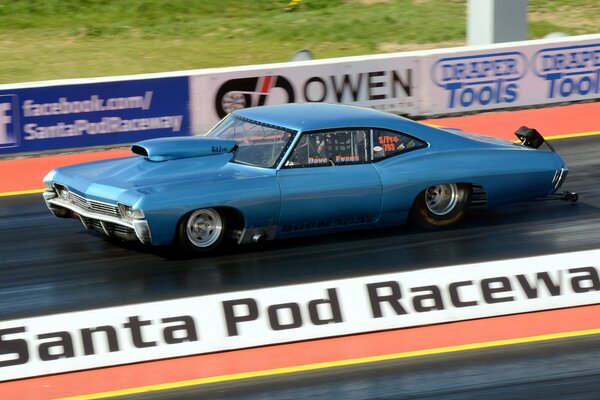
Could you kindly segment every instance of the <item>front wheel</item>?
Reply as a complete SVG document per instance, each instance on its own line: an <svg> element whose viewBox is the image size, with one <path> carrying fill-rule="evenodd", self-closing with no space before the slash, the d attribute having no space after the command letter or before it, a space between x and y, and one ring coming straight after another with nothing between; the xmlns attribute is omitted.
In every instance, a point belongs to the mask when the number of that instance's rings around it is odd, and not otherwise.
<svg viewBox="0 0 600 400"><path fill-rule="evenodd" d="M226 221L223 215L216 210L211 208L199 209L192 212L183 217L178 226L178 243L187 253L203 253L214 249L219 246L225 236L226 228Z"/></svg>
<svg viewBox="0 0 600 400"><path fill-rule="evenodd" d="M419 225L430 228L448 226L458 222L465 214L471 199L471 185L465 184L448 183L429 187L419 194L415 200L411 213L411 219Z"/></svg>

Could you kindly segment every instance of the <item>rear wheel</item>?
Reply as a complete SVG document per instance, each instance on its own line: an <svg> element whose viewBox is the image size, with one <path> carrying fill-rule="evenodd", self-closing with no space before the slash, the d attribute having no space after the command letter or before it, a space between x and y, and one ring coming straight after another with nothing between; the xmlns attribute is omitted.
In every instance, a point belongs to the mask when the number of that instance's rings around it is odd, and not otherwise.
<svg viewBox="0 0 600 400"><path fill-rule="evenodd" d="M471 198L471 185L465 184L448 183L429 187L419 194L415 200L411 213L412 220L418 224L425 227L440 227L452 225L460 220L465 214Z"/></svg>
<svg viewBox="0 0 600 400"><path fill-rule="evenodd" d="M225 235L226 229L226 221L223 215L217 210L210 208L196 210L186 215L180 222L178 228L178 243L184 250L190 253L203 253L214 249L220 245Z"/></svg>

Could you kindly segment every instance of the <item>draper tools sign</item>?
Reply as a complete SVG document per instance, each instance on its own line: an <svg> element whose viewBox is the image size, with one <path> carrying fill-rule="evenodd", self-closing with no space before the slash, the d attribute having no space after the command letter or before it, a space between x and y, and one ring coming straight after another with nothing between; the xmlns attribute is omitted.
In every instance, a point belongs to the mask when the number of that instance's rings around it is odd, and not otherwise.
<svg viewBox="0 0 600 400"><path fill-rule="evenodd" d="M432 66L432 79L435 84L446 91L447 105L448 109L461 108L468 108L472 106L489 106L502 107L514 102L519 98L519 81L525 76L527 69L527 60L524 54L517 52L501 52L488 54L453 57L446 57L439 60Z"/></svg>
<svg viewBox="0 0 600 400"><path fill-rule="evenodd" d="M600 94L600 44L597 39L587 40L579 40L575 37L564 39L561 44L541 41L531 43L502 44L491 50L473 50L469 49L454 51L438 50L436 55L423 57L423 68L429 70L429 82L425 82L427 89L427 95L421 110L421 114L436 114L511 107L598 98Z"/></svg>
<svg viewBox="0 0 600 400"><path fill-rule="evenodd" d="M227 114L241 108L275 104L307 102L318 102L341 103L374 108L402 114L415 114L417 105L417 95L416 90L418 78L415 57L391 57L360 57L353 60L343 59L339 61L322 61L318 63L288 66L280 64L267 67L259 66L251 70L244 68L233 68L224 72L200 74L191 77L191 95L193 99L194 131L198 133L205 132Z"/></svg>
<svg viewBox="0 0 600 400"><path fill-rule="evenodd" d="M546 94L548 98L566 101L588 95L600 96L600 43L597 44L545 48L533 54L532 68L535 75L546 81Z"/></svg>
<svg viewBox="0 0 600 400"><path fill-rule="evenodd" d="M357 333L440 323L501 315L600 303L600 250L449 267L239 292L188 298L0 322L0 381L38 375L143 361Z"/></svg>
<svg viewBox="0 0 600 400"><path fill-rule="evenodd" d="M133 142L154 137L189 135L189 120L187 108L188 98L188 77L169 78L95 83L10 89L0 91L0 153L10 153L82 147Z"/></svg>

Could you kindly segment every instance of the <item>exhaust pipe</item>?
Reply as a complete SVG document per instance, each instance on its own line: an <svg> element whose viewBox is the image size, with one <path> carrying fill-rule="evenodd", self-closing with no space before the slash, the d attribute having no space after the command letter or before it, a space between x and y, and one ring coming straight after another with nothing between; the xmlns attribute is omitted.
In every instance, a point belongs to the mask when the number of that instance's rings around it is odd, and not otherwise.
<svg viewBox="0 0 600 400"><path fill-rule="evenodd" d="M261 243L265 241L266 241L267 238L266 235L262 232L258 233L257 233L252 236L252 242L255 243Z"/></svg>

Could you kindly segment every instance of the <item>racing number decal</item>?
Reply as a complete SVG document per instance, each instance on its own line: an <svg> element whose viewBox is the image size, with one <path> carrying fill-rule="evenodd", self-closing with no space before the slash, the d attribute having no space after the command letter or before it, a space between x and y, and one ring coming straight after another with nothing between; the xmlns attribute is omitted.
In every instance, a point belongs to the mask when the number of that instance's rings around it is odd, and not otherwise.
<svg viewBox="0 0 600 400"><path fill-rule="evenodd" d="M383 148L386 152L392 151L392 152L396 150L396 148L398 142L399 144L400 140L397 136L387 135L383 135L378 137L378 141L379 143ZM404 147L399 147L403 144L400 144L398 149L400 149Z"/></svg>

